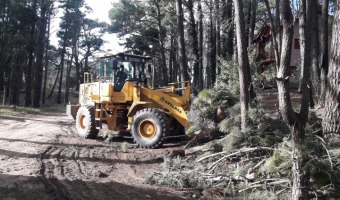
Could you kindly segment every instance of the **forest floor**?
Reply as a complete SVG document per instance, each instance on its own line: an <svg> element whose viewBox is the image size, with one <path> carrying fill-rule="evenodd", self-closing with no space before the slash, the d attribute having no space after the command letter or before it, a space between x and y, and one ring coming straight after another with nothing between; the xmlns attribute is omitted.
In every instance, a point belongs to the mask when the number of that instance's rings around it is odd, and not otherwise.
<svg viewBox="0 0 340 200"><path fill-rule="evenodd" d="M60 199L64 200L71 199L133 199L137 200L144 199L191 199L192 195L189 190L184 190L168 187L156 186L145 184L145 179L148 175L160 169L163 157L186 143L180 142L167 143L161 149L146 149L136 148L131 138L114 138L112 142L106 144L100 136L94 140L79 138L75 129L74 121L61 112L41 112L18 117L0 116L0 199L10 200L15 199L49 200L54 199Z"/></svg>
<svg viewBox="0 0 340 200"><path fill-rule="evenodd" d="M171 187L151 185L145 183L146 178L154 172L161 170L164 157L184 146L188 140L169 141L160 149L137 149L131 138L114 138L112 142L107 143L100 137L94 140L89 140L78 137L76 133L74 121L63 113L64 110L59 109L52 112L39 112L17 116L0 116L0 198L5 200L22 199L42 200L59 199L65 200L72 199L133 199L137 200L144 199L161 199L165 200L180 199L193 199L193 192L189 189L180 189ZM261 101L271 110L275 112L275 105L277 98L275 93L267 93ZM293 92L293 98L299 98L299 94ZM212 199L208 196L204 196L199 199Z"/></svg>

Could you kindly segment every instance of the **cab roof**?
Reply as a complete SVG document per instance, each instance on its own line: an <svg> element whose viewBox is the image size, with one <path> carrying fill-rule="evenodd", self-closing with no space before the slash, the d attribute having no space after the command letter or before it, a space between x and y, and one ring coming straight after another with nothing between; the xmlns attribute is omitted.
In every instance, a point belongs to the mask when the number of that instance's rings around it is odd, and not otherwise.
<svg viewBox="0 0 340 200"><path fill-rule="evenodd" d="M127 58L129 58L144 59L145 61L149 60L153 59L152 58L148 56L144 56L132 54L126 53L118 53L116 54L107 56L99 57L102 58L118 58L122 60L131 60Z"/></svg>

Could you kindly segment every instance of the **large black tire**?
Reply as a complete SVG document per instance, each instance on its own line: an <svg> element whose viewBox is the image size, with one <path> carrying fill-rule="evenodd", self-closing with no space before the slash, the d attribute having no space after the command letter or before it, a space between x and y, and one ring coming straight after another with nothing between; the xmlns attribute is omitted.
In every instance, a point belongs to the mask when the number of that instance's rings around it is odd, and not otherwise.
<svg viewBox="0 0 340 200"><path fill-rule="evenodd" d="M139 147L146 148L155 148L160 147L163 143L164 138L167 133L166 118L165 114L155 109L147 108L137 112L132 122L131 131L133 138L135 142Z"/></svg>
<svg viewBox="0 0 340 200"><path fill-rule="evenodd" d="M79 136L88 139L93 139L97 137L99 131L95 126L95 121L94 108L91 106L81 106L78 110L76 117L76 128Z"/></svg>

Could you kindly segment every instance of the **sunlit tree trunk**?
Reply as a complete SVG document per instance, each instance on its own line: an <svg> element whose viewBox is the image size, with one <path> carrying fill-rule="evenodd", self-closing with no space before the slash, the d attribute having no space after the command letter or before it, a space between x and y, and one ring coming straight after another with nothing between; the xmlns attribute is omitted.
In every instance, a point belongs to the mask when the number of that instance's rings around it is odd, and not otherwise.
<svg viewBox="0 0 340 200"><path fill-rule="evenodd" d="M238 58L239 70L240 93L241 120L241 128L244 129L247 127L248 119L248 114L247 114L249 106L248 107L250 97L249 96L248 87L249 89L250 83L248 79L249 73L248 75L249 63L247 49L247 44L245 32L245 23L243 11L243 2L239 0L234 0L235 14L236 27L237 43Z"/></svg>
<svg viewBox="0 0 340 200"><path fill-rule="evenodd" d="M302 94L300 112L296 113L293 109L291 102L289 90L289 72L291 53L291 49L293 34L293 28L294 22L289 0L281 0L281 9L280 11L283 25L282 44L280 62L276 78L278 87L279 109L283 119L288 126L292 135L292 157L293 165L292 170L293 178L292 195L291 199L296 200L302 200L307 199L307 188L309 180L309 172L304 166L307 160L306 156L303 152L305 144L305 128L309 110L309 91L308 87L310 83L310 69L308 59L304 63L305 65L302 70L301 77L302 82L301 86ZM303 59L310 55L310 37L308 36L303 38L305 42L300 43L305 46L306 44L304 54L301 54ZM301 1L304 10L310 11L310 5L306 6L305 0ZM310 31L307 25L305 30L306 32ZM310 20L310 16L307 15L306 19Z"/></svg>
<svg viewBox="0 0 340 200"><path fill-rule="evenodd" d="M321 47L320 45L322 55L321 66L320 76L321 82L319 105L323 108L325 104L326 88L327 84L328 64L328 14L329 4L329 0L323 0L322 3L322 29L320 41Z"/></svg>
<svg viewBox="0 0 340 200"><path fill-rule="evenodd" d="M340 5L336 5L336 10L334 16L333 26L332 31L332 37L330 55L329 70L327 78L328 82L326 90L325 103L325 115L323 119L323 133L329 132L336 133L340 133L340 121L339 123L340 115L340 82L339 84L340 76L340 68L339 63L340 51L339 47L340 43L340 34L339 36L340 28Z"/></svg>
<svg viewBox="0 0 340 200"><path fill-rule="evenodd" d="M279 28L276 28L281 26L280 17L280 0L275 0L275 22L274 20L275 25L274 25L276 30L277 29ZM280 55L281 45L282 36L281 31L277 31L276 37L276 41L277 45L276 44L278 51L278 55ZM279 63L278 64L279 66Z"/></svg>

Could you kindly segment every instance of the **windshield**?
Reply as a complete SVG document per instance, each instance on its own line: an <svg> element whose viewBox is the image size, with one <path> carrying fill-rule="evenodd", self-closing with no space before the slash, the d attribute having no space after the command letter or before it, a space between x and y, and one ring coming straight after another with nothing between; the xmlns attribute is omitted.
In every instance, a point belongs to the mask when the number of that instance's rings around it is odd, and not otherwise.
<svg viewBox="0 0 340 200"><path fill-rule="evenodd" d="M141 62L122 61L121 61L118 62L118 67L123 66L124 68L124 72L127 76L127 80L138 81L144 81L146 77L145 76L145 63Z"/></svg>
<svg viewBox="0 0 340 200"><path fill-rule="evenodd" d="M146 64L147 60L141 58L137 58L129 56L124 56L126 57L110 58L102 58L100 61L100 66L98 70L99 73L98 73L101 80L111 81L116 83L119 79L120 82L125 82L126 80L131 81L135 81L142 82L146 81L147 78L150 78L150 74L148 74L146 68Z"/></svg>

